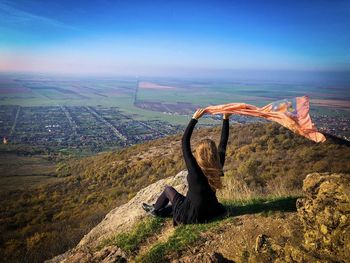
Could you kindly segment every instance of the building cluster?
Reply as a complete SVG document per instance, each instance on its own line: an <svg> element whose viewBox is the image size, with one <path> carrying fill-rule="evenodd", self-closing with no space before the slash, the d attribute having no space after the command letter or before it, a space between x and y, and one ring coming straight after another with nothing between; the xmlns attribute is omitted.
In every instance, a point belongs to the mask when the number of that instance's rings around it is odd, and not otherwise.
<svg viewBox="0 0 350 263"><path fill-rule="evenodd" d="M51 147L58 149L87 149L96 152L112 147L122 147L131 145L177 133L184 127L157 120L141 121L122 113L117 107L63 106L33 107L5 106L0 106L0 118L1 122L0 135L3 139L3 143L28 144L35 146Z"/></svg>
<svg viewBox="0 0 350 263"><path fill-rule="evenodd" d="M335 116L331 116L327 114L320 114L322 115L317 115L313 117L313 120L320 132L322 132L337 136L338 137L342 138L348 141L350 141L350 117L345 116L341 114L339 114Z"/></svg>

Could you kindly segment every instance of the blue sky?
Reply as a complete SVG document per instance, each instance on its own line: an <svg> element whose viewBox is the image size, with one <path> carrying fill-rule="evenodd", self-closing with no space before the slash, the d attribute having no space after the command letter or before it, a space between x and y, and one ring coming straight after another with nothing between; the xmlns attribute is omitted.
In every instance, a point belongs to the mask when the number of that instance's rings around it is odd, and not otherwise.
<svg viewBox="0 0 350 263"><path fill-rule="evenodd" d="M0 71L60 72L65 73L155 75L180 75L190 72L196 74L234 70L271 70L327 72L350 70L350 1L339 0L319 1L234 1L164 1L114 1L110 0L90 1L43 1L34 0L10 1L0 0Z"/></svg>

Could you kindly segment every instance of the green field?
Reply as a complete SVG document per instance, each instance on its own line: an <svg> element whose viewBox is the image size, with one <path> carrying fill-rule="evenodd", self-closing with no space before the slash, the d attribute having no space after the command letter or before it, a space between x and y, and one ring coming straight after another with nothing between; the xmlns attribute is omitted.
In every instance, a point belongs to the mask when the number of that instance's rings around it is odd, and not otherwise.
<svg viewBox="0 0 350 263"><path fill-rule="evenodd" d="M160 120L175 124L186 124L192 113L173 115L165 113L158 109L135 107L135 93L137 92L137 101L142 101L148 103L165 103L174 104L178 102L193 104L193 110L198 107L236 102L243 102L259 106L263 106L273 101L296 96L309 95L311 99L311 114L326 114L332 116L336 116L340 113L348 117L350 116L350 94L346 88L331 88L310 85L271 83L244 83L219 81L205 82L177 80L170 81L160 80L147 80L148 83L154 83L157 88L144 88L139 84L141 80L130 78L102 78L92 79L59 77L55 76L42 76L0 74L0 105L41 106L55 106L59 105L72 106L93 106L118 107L121 111L137 120ZM319 105L313 104L313 100L327 100L328 105ZM206 120L202 123L209 123L216 124L213 120ZM343 103L344 107L338 107L337 102ZM162 86L171 87L163 89Z"/></svg>
<svg viewBox="0 0 350 263"><path fill-rule="evenodd" d="M94 79L53 77L23 76L1 74L0 77L0 96L1 100L0 104L16 104L30 106L63 104L66 105L76 105L87 104L92 106L100 104L103 105L118 106L120 102L127 98L133 99L135 89L137 85L137 79ZM243 102L250 103L254 102L258 105L262 105L282 97L292 97L308 94L314 99L322 98L323 99L331 98L343 100L350 100L348 93L346 88L331 88L308 85L290 84L260 83L241 83L217 81L210 82L182 81L163 81L153 80L148 82L150 82L173 87L173 89L144 89L140 88L138 94L138 99L166 102L175 102L180 101L203 105L233 102Z"/></svg>

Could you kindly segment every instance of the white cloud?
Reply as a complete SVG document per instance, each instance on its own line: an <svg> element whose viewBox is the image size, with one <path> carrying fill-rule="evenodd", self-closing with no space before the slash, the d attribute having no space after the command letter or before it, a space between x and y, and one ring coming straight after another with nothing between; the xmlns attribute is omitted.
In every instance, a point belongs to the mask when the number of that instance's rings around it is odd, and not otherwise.
<svg viewBox="0 0 350 263"><path fill-rule="evenodd" d="M0 1L0 17L1 15L0 25L6 24L11 26L12 25L22 25L35 24L33 25L39 24L53 27L74 30L78 29L74 27L53 19L47 17L34 14L14 7L7 1Z"/></svg>

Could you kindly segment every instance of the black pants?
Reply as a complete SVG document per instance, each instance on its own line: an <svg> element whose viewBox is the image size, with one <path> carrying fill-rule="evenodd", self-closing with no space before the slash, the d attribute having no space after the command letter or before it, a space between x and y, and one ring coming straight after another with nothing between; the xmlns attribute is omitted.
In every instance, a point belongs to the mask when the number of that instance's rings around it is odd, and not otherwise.
<svg viewBox="0 0 350 263"><path fill-rule="evenodd" d="M177 194L180 195L174 188L170 186L166 186L164 190L160 196L158 198L155 204L154 205L155 210L157 215L162 216L170 216L172 213L172 206L168 206L168 205L170 201L171 205L174 205L174 201L175 197Z"/></svg>

